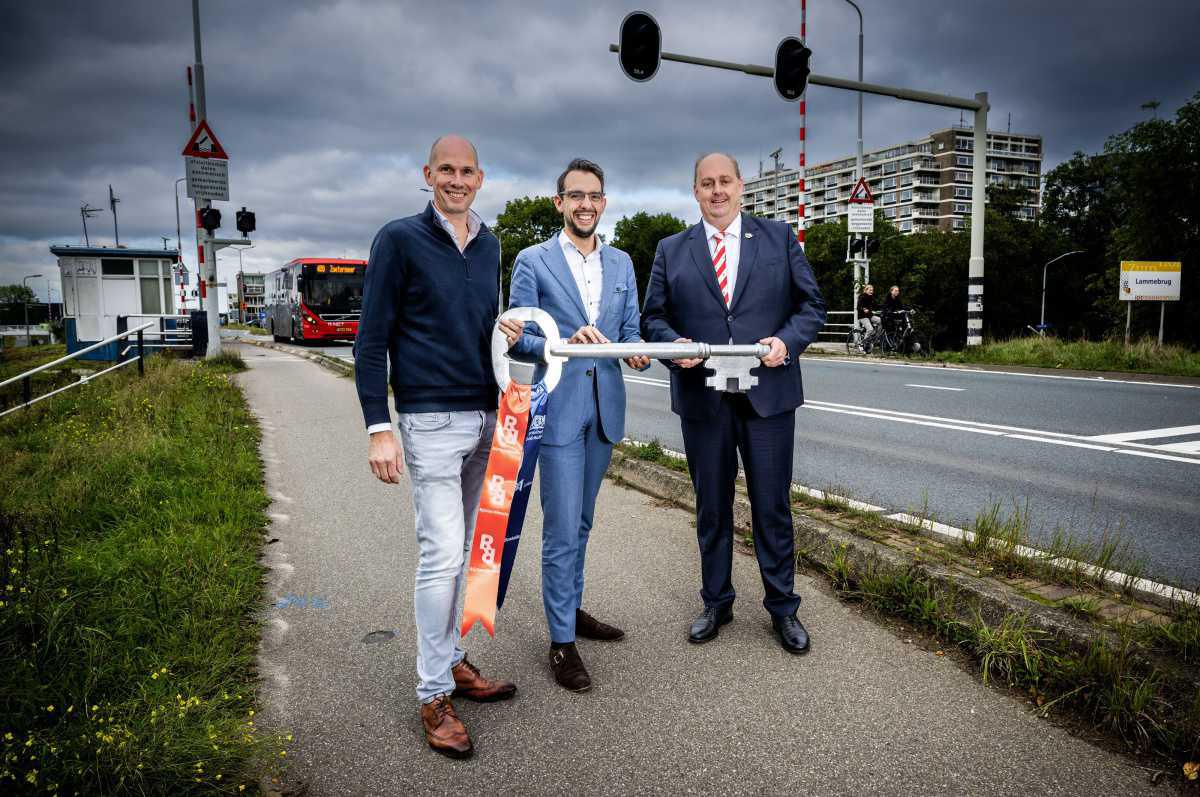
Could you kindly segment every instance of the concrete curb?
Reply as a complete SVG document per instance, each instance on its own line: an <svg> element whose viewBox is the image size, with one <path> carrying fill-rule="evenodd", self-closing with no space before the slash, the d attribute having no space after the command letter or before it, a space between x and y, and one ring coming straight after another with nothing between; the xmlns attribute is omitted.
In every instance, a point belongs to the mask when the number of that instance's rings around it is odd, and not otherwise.
<svg viewBox="0 0 1200 797"><path fill-rule="evenodd" d="M793 510L798 558L825 574L832 569L837 550L857 573L871 571L885 575L902 575L915 570L941 588L969 598L958 602L958 620L973 622L975 611L991 627L1014 614L1025 614L1028 626L1056 637L1078 650L1086 650L1098 635L1103 636L1105 632L1059 608L1041 604L1022 595L1007 584L985 577L974 577L950 569L935 562L917 561L913 553L853 534L803 512ZM608 474L612 480L694 512L695 499L691 481L686 475L615 450ZM734 524L738 531L749 535L751 527L750 501L739 492L734 498Z"/></svg>
<svg viewBox="0 0 1200 797"><path fill-rule="evenodd" d="M340 375L354 377L354 369L351 364L319 352L314 352L294 345L278 343L273 341L260 340L244 337L222 338L222 343L229 342L244 343L262 348L279 350L314 362Z"/></svg>

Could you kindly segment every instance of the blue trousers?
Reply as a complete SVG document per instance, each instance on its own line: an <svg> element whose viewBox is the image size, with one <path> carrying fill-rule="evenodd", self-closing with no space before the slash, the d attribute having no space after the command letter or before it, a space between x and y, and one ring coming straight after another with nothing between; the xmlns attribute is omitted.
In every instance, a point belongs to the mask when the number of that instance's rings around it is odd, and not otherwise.
<svg viewBox="0 0 1200 797"><path fill-rule="evenodd" d="M575 641L575 611L580 607L583 590L586 548L593 522L596 497L610 460L613 446L602 438L598 411L593 397L590 411L574 437L566 445L541 445L539 460L541 505L543 513L542 586L544 607L552 643L566 643ZM548 416L547 423L553 423L554 419Z"/></svg>

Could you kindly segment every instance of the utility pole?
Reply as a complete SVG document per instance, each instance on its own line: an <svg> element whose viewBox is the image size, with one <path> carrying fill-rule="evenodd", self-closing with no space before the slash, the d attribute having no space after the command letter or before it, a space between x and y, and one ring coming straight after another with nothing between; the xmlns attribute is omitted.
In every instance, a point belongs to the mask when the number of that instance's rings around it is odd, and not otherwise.
<svg viewBox="0 0 1200 797"><path fill-rule="evenodd" d="M185 271L185 267L182 255L181 232L181 221L179 203L178 187L181 182L185 182L187 177L177 179L174 183L174 195L176 215L177 241L177 258L176 269L179 271ZM180 284L180 301L179 310L182 315L186 305L186 284Z"/></svg>
<svg viewBox="0 0 1200 797"><path fill-rule="evenodd" d="M110 207L113 215L114 227L114 234L115 244L118 248L120 246L119 239L119 234L117 213L116 206L121 200L114 194L111 184L108 185Z"/></svg>
<svg viewBox="0 0 1200 797"><path fill-rule="evenodd" d="M210 358L220 355L219 304L217 284L218 280L215 255L211 242L212 237L200 224L201 211L211 206L211 201L197 198L195 202L197 247L200 268L203 272L203 280L199 286L201 300L210 292L212 297L207 315L208 344L206 356ZM195 126L207 119L204 70L202 55L199 0L192 0L192 7L195 61L194 68Z"/></svg>

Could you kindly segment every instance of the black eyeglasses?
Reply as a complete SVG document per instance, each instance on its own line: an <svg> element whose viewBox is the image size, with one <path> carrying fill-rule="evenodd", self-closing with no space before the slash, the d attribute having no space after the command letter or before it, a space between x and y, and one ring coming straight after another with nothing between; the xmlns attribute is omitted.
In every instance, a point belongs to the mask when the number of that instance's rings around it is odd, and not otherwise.
<svg viewBox="0 0 1200 797"><path fill-rule="evenodd" d="M573 202L581 202L585 197L589 199L594 203L600 203L605 197L605 192L564 191L559 193L559 196L567 199Z"/></svg>

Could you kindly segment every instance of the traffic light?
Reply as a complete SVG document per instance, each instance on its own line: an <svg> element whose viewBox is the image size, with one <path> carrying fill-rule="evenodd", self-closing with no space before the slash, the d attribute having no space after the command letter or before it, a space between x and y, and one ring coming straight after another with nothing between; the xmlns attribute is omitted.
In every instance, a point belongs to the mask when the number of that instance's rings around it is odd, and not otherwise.
<svg viewBox="0 0 1200 797"><path fill-rule="evenodd" d="M774 74L774 85L780 96L787 101L798 101L805 90L810 72L810 60L812 52L797 37L789 36L782 40L777 49Z"/></svg>
<svg viewBox="0 0 1200 797"><path fill-rule="evenodd" d="M256 230L256 217L254 212L247 211L245 205L241 210L236 212L236 226L238 231L242 233L244 238L248 238L248 234Z"/></svg>
<svg viewBox="0 0 1200 797"><path fill-rule="evenodd" d="M200 209L200 224L210 235L221 226L221 214L218 209L209 207Z"/></svg>
<svg viewBox="0 0 1200 797"><path fill-rule="evenodd" d="M649 13L636 11L627 15L621 24L619 58L621 68L630 79L639 82L649 81L656 73L660 63L661 41L661 31L659 25Z"/></svg>
<svg viewBox="0 0 1200 797"><path fill-rule="evenodd" d="M868 238L867 241L866 254L869 256L875 254L879 248L880 242L878 238Z"/></svg>

